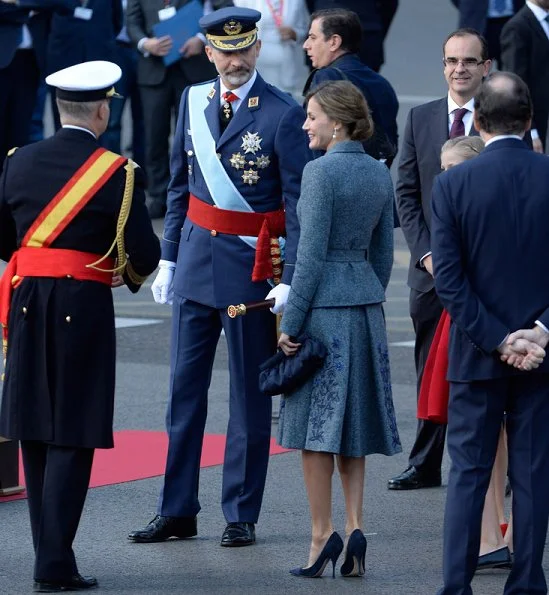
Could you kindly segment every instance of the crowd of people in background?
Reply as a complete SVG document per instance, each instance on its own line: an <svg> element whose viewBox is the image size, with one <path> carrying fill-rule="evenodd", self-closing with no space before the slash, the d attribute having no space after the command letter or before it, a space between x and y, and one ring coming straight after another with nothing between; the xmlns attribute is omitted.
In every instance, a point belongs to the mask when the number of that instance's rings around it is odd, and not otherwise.
<svg viewBox="0 0 549 595"><path fill-rule="evenodd" d="M0 124L0 166L8 150L43 138L45 109L50 110L56 130L60 125L55 101L47 101L51 91L45 83L46 76L63 68L86 61L103 60L115 62L122 68L122 77L116 89L124 98L113 103L108 129L102 138L102 145L111 150L131 155L146 171L148 209L152 219L164 216L169 178L169 150L181 94L187 85L214 78L216 72L204 54L205 39L200 32L180 49L181 58L167 67L162 59L171 49L171 39L155 36L153 29L160 21L159 10L172 7L176 10L187 4L187 0L172 0L163 4L153 0L94 0L89 13L74 12L81 3L76 0L22 0L15 5L0 2L0 39L5 49L0 58L0 106L2 113ZM265 80L301 101L303 89L310 70L310 64L302 47L308 35L310 13L325 8L345 8L356 11L365 34L359 42L358 55L371 69L378 71L383 63L383 43L399 1L383 2L376 0L234 0L234 6L257 9L262 15L259 27L263 46L257 67ZM233 0L197 0L203 4L204 14L233 4ZM125 103L130 104L129 117L123 118ZM122 134L123 125L132 127Z"/></svg>

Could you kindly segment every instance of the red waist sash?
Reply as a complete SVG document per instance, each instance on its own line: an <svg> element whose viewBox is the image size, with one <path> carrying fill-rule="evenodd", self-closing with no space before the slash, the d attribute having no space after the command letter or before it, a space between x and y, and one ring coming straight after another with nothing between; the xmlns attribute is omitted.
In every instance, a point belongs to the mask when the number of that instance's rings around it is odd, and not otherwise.
<svg viewBox="0 0 549 595"><path fill-rule="evenodd" d="M62 249L21 247L12 256L5 271L0 280L0 322L3 328L4 340L7 340L7 327L13 290L20 284L24 277L32 277L73 278L81 281L86 280L99 282L110 286L112 282L112 272L100 271L86 266L97 261L100 256L91 253ZM109 258L101 264L109 265L105 268L114 268L114 260Z"/></svg>
<svg viewBox="0 0 549 595"><path fill-rule="evenodd" d="M255 260L252 276L252 281L261 281L272 278L279 283L282 271L278 237L285 235L285 215L283 209L264 213L252 212L245 212L221 209L208 204L191 194L187 216L194 223L211 231L214 236L220 233L243 236L252 236L258 238L256 249Z"/></svg>

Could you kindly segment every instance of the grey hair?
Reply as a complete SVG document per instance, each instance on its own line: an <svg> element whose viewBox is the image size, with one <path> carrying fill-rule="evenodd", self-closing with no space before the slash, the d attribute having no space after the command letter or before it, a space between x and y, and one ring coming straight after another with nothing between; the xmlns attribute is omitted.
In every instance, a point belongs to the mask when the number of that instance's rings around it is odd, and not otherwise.
<svg viewBox="0 0 549 595"><path fill-rule="evenodd" d="M105 99L97 100L99 101L81 102L76 102L64 100L57 98L56 101L61 116L65 116L75 120L84 121L89 121L92 117L92 116L99 106Z"/></svg>

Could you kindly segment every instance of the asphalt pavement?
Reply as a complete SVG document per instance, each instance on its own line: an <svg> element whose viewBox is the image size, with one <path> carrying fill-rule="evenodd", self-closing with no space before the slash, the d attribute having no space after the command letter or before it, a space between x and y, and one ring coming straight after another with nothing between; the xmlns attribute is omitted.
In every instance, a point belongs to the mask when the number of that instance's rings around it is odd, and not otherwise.
<svg viewBox="0 0 549 595"><path fill-rule="evenodd" d="M203 469L200 484L201 510L196 539L148 545L129 543L127 533L146 524L155 513L161 477L90 489L74 548L81 573L97 575L101 587L95 593L131 594L164 593L272 594L366 593L373 595L434 595L441 582L441 550L445 487L406 492L387 491L387 480L404 469L415 434L415 378L412 355L413 333L408 314L408 290L406 286L406 269L409 256L400 231L395 232L395 262L386 307L395 406L404 453L393 457L373 456L368 458L364 510L368 547L364 579L332 579L328 569L319 581L290 576L288 569L306 563L310 536L308 509L298 451L271 457L262 513L257 528L257 545L244 548L220 548L219 541L225 523L220 508L221 466ZM170 309L156 305L151 298L150 282L134 297L124 287L115 291L116 312L118 319L118 351L115 429L163 430L168 390ZM394 85L401 101L400 128L402 134L406 115L411 106L445 94L445 83L442 75L441 44L458 19L449 0L403 0L387 41L384 74ZM0 504L0 594L17 595L31 592L33 555L26 500ZM226 344L220 339L211 387L207 432L225 434L228 415L228 381ZM475 595L502 594L506 571L488 571L474 579ZM337 475L334 481L334 520L338 531L344 531L344 503ZM447 481L448 459L444 457L443 484Z"/></svg>

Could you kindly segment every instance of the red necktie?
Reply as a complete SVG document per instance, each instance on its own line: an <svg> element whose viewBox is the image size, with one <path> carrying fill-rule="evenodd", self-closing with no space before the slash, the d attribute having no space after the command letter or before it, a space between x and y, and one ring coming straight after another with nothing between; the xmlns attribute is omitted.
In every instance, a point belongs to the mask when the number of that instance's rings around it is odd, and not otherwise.
<svg viewBox="0 0 549 595"><path fill-rule="evenodd" d="M450 130L449 137L450 139L465 135L465 127L463 121L463 117L470 111L466 108L459 108L453 112L454 114L454 119Z"/></svg>

